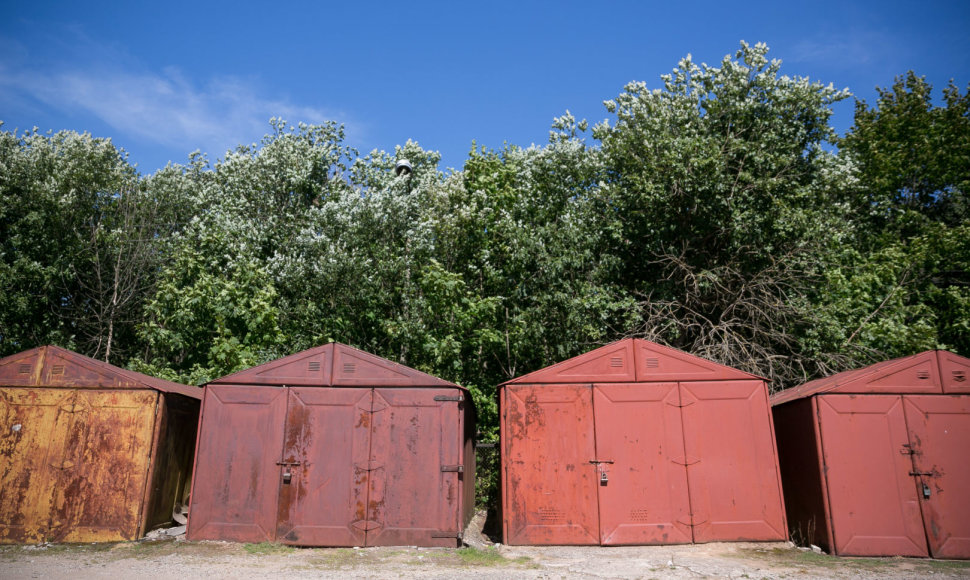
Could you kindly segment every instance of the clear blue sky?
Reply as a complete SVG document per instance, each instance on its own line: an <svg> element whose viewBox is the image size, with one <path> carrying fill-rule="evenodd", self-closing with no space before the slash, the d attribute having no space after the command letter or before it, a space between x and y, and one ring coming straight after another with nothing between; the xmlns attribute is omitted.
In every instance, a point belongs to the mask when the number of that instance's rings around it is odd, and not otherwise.
<svg viewBox="0 0 970 580"><path fill-rule="evenodd" d="M636 79L654 88L685 54L712 65L738 48L740 40L768 43L771 57L783 60L782 73L835 84L872 103L876 86L890 87L895 77L911 69L927 77L938 93L951 77L965 91L970 80L970 0L903 2L898 1L730 2L571 1L403 2L103 2L7 0L0 5L0 117L6 129L74 130L112 139L144 173L152 173L170 160L182 163L197 148L216 160L236 144L257 142L269 129L268 118L279 115L292 123L334 120L346 125L347 143L365 153L377 148L389 151L411 139L443 156L442 168L461 168L473 141L491 148L546 143L551 120L567 110L594 123L608 116L601 102L619 94L625 84ZM842 132L851 125L853 104L847 101L836 108L835 127Z"/></svg>

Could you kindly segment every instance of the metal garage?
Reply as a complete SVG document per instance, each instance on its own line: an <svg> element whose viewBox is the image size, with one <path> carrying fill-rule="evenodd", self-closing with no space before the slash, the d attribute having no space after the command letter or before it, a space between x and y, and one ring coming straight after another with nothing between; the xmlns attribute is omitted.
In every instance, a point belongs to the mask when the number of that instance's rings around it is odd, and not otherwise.
<svg viewBox="0 0 970 580"><path fill-rule="evenodd" d="M55 346L44 346L0 359L0 543L87 542L134 540L152 528L172 522L173 510L187 499L202 390L128 371Z"/></svg>
<svg viewBox="0 0 970 580"><path fill-rule="evenodd" d="M786 529L765 380L649 341L628 338L505 383L500 388L503 533L507 544L657 544L744 540L785 540Z"/></svg>
<svg viewBox="0 0 970 580"><path fill-rule="evenodd" d="M945 351L929 351L826 377L777 394L772 399L783 485L793 538L822 546L833 554L861 556L931 556L939 558L970 558L970 380L970 359Z"/></svg>
<svg viewBox="0 0 970 580"><path fill-rule="evenodd" d="M304 546L377 546L381 545L456 546L474 510L474 411L467 391L462 387L350 347L333 342L213 381L206 386L188 531L189 540L212 539L251 542L275 541Z"/></svg>

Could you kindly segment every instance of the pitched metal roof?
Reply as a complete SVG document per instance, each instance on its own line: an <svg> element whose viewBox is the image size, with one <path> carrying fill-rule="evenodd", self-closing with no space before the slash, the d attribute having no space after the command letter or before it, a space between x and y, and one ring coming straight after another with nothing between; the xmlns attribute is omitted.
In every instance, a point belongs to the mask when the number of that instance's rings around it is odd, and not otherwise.
<svg viewBox="0 0 970 580"><path fill-rule="evenodd" d="M531 373L507 381L502 385L517 384L542 384L592 382L634 382L697 381L745 379L766 380L760 377L686 353L682 351L642 339L629 338L612 343Z"/></svg>
<svg viewBox="0 0 970 580"><path fill-rule="evenodd" d="M846 371L802 384L775 394L769 399L773 406L823 393L863 394L867 393L882 394L900 393L905 394L937 394L948 392L970 391L970 360L951 352L938 350L931 350L912 355L880 362L863 368Z"/></svg>
<svg viewBox="0 0 970 580"><path fill-rule="evenodd" d="M340 343L331 343L306 350L214 380L207 384L219 384L316 386L447 387L463 387L417 370Z"/></svg>
<svg viewBox="0 0 970 580"><path fill-rule="evenodd" d="M45 345L0 359L0 386L12 386L115 389L151 389L168 393L175 393L201 400L203 391L198 387L180 384L118 367L57 346Z"/></svg>

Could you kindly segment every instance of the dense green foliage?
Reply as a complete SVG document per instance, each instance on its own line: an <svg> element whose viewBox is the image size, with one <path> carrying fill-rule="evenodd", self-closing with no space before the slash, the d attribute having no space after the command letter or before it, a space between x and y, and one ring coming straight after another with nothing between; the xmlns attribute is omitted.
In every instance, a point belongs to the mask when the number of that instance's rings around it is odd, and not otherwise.
<svg viewBox="0 0 970 580"><path fill-rule="evenodd" d="M625 336L644 337L768 377L776 390L837 370L937 347L970 356L970 231L966 194L970 185L970 93L948 86L938 107L925 80L910 72L880 93L874 108L858 101L854 126L841 138L830 127L831 106L849 94L807 79L784 76L763 45L743 46L714 67L683 59L657 89L633 82L605 105L610 118L591 129L568 113L554 122L547 146L493 151L473 146L461 172L441 173L437 154L412 143L362 156L344 144L343 128L336 124L291 126L277 119L259 146L241 147L214 163L201 154L141 177L111 141L73 133L0 133L0 356L51 342L124 366L183 382L198 383L330 341L340 341L467 386L476 400L483 440L497 437L495 384ZM414 166L411 176L395 176L394 163L406 157ZM481 494L494 492L485 477Z"/></svg>

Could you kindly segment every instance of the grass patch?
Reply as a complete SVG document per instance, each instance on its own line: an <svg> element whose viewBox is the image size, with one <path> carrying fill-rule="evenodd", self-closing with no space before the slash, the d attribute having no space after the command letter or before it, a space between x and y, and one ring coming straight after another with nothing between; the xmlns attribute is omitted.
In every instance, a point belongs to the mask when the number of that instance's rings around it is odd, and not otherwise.
<svg viewBox="0 0 970 580"><path fill-rule="evenodd" d="M928 560L927 562L931 569L942 570L970 570L970 561L962 560Z"/></svg>
<svg viewBox="0 0 970 580"><path fill-rule="evenodd" d="M493 547L482 549L478 549L470 547L458 548L455 553L463 564L477 566L492 566L506 563L509 561L503 556Z"/></svg>
<svg viewBox="0 0 970 580"><path fill-rule="evenodd" d="M243 549L246 553L256 555L284 554L291 553L297 549L292 546L271 542L256 543L258 544L249 543L243 544Z"/></svg>
<svg viewBox="0 0 970 580"><path fill-rule="evenodd" d="M830 569L839 568L877 573L881 571L900 570L905 569L908 573L917 576L935 571L958 570L970 570L970 561L961 561L895 557L847 557L835 556L797 549L779 548L769 549L743 549L736 552L737 557L758 559L775 565L801 568L803 572L809 572L813 569Z"/></svg>

